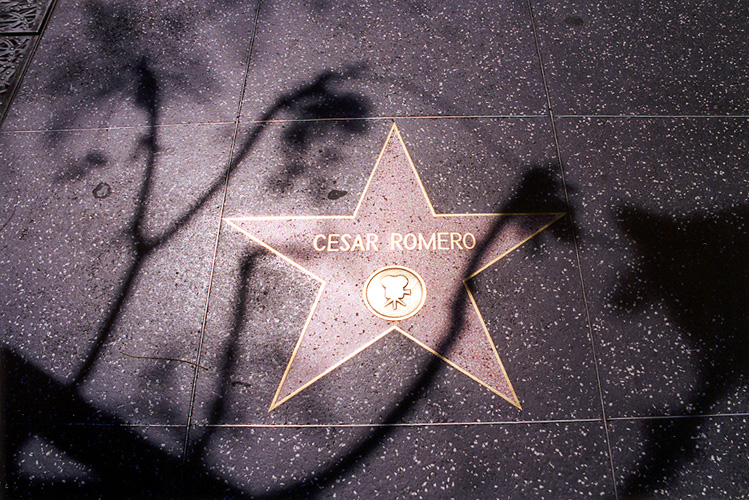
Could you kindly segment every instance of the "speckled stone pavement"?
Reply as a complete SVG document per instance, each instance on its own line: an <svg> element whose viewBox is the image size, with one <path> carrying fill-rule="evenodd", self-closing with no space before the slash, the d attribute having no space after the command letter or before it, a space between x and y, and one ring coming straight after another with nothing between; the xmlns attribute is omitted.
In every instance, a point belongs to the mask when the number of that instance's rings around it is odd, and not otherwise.
<svg viewBox="0 0 749 500"><path fill-rule="evenodd" d="M747 225L749 182L749 8L742 2L486 2L370 2L205 0L194 2L0 0L0 282L2 499L37 499L607 499L749 498L749 362ZM294 354L314 365L315 355L297 348L320 295L320 283L295 264L306 254L338 249L337 226L317 226L283 259L228 222L243 217L324 217L354 214L394 123L435 214L567 214L465 283L519 405L450 364L451 332L467 321L462 306L429 309L434 279L427 277L425 310L443 330L441 358L406 335L386 334L277 405L272 404ZM358 346L355 300L327 321L338 345ZM472 246L469 258L479 263L501 227ZM467 294L442 287L441 296ZM373 218L369 233L385 229ZM406 265L397 259L377 265Z"/></svg>

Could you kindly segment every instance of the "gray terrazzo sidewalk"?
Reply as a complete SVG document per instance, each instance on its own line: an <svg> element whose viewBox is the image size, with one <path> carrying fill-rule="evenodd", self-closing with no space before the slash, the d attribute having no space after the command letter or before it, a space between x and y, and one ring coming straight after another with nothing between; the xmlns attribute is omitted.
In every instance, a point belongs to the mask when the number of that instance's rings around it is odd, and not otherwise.
<svg viewBox="0 0 749 500"><path fill-rule="evenodd" d="M142 0L0 0L0 492L7 499L598 499L608 500L749 498L749 258L749 6L740 2L566 2L221 0L146 2ZM377 287L382 270L403 281L400 290Z"/></svg>

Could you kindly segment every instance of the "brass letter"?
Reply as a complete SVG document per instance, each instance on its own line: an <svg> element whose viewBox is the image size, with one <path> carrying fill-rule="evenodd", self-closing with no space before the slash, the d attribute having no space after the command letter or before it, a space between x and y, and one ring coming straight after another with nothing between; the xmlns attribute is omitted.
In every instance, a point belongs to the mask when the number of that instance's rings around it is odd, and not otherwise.
<svg viewBox="0 0 749 500"><path fill-rule="evenodd" d="M448 250L447 243L448 245L448 233L443 232L439 232L437 233L438 249L441 250Z"/></svg>
<svg viewBox="0 0 749 500"><path fill-rule="evenodd" d="M401 242L403 238L402 234L398 233L391 233L391 250L395 250L396 245L400 251L404 250L403 249L401 245Z"/></svg>
<svg viewBox="0 0 749 500"><path fill-rule="evenodd" d="M465 248L469 250L474 248L476 244L476 240L474 235L471 233L465 233L463 236L463 244ZM473 242L469 245L467 242L469 235L470 237Z"/></svg>
<svg viewBox="0 0 749 500"><path fill-rule="evenodd" d="M457 245L458 249L461 250L463 249L460 244L461 238L461 233L451 232L450 235L450 245L451 249L454 249L454 246Z"/></svg>
<svg viewBox="0 0 749 500"><path fill-rule="evenodd" d="M340 249L340 251L345 252L349 250L350 249L350 245L349 240L351 239L351 235L349 234L342 234L341 237L341 241L342 245Z"/></svg>
<svg viewBox="0 0 749 500"><path fill-rule="evenodd" d="M429 249L431 248L436 250L436 246L435 235L436 234L432 233L428 243L420 232L418 236L419 240L419 250L425 249Z"/></svg>
<svg viewBox="0 0 749 500"><path fill-rule="evenodd" d="M317 234L319 235L316 235L313 241L313 246L315 250L319 252L325 250L325 245L321 246L323 247L318 247L318 240L321 238L325 239L327 237L326 236L322 234Z"/></svg>
<svg viewBox="0 0 749 500"><path fill-rule="evenodd" d="M359 251L364 251L363 239L362 238L360 234L357 234L354 240L351 250L352 251L356 250L358 246Z"/></svg>
<svg viewBox="0 0 749 500"><path fill-rule="evenodd" d="M376 244L378 240L378 235L373 233L367 233L367 250L370 250L370 245L373 246L375 251L379 250Z"/></svg>

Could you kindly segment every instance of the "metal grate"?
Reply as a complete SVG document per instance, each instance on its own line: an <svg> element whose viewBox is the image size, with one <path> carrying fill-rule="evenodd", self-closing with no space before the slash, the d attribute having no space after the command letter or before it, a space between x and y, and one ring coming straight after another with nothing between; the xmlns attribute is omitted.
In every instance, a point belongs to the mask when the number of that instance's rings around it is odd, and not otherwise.
<svg viewBox="0 0 749 500"><path fill-rule="evenodd" d="M0 0L0 125L4 119L15 94L41 37L42 32L56 0Z"/></svg>

